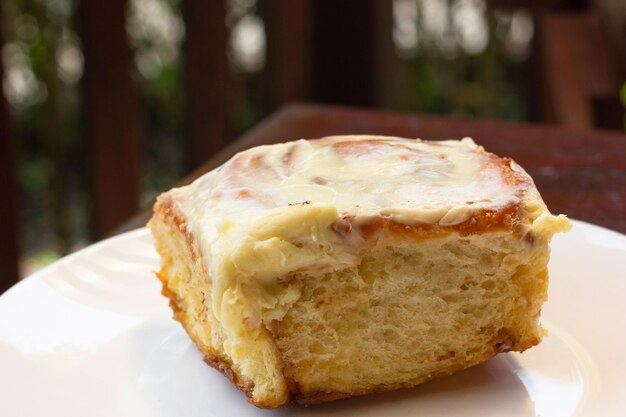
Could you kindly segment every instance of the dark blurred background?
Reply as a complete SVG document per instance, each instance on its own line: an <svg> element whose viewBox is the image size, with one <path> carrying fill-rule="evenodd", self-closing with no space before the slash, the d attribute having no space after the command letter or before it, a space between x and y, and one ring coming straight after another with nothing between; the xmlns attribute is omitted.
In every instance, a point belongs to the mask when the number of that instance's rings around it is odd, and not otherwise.
<svg viewBox="0 0 626 417"><path fill-rule="evenodd" d="M624 129L624 77L626 65L626 1L620 0L340 0L121 0L99 1L57 0L2 0L0 12L3 104L0 108L0 184L2 192L3 257L10 259L19 247L19 274L23 276L62 256L110 233L116 226L222 147L287 102L306 101L497 119L557 123L572 129ZM9 240L10 232L18 235L17 246Z"/></svg>

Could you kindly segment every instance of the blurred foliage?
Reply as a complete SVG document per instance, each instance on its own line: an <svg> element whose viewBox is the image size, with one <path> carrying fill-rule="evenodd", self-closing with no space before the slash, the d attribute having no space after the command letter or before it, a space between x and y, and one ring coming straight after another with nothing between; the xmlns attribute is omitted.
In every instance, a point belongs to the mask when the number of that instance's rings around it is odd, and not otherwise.
<svg viewBox="0 0 626 417"><path fill-rule="evenodd" d="M15 129L18 137L19 179L22 191L21 214L23 245L29 256L46 251L48 261L84 243L87 233L84 177L85 170L82 145L79 135L79 97L77 85L82 69L82 59L78 39L73 29L76 2L71 0L5 0L2 4L4 14L3 35L5 42L2 52L5 74L3 88L16 120Z"/></svg>
<svg viewBox="0 0 626 417"><path fill-rule="evenodd" d="M76 19L78 0L3 0L4 45L2 55L5 72L3 89L15 120L21 200L22 246L25 250L25 274L87 243L90 239L89 196L87 178L89 174L85 156L87 151L82 130L80 84L83 68L83 60ZM142 202L146 204L161 190L171 187L184 173L182 150L182 119L183 115L182 76L180 57L184 29L178 0L132 0L129 7L127 27L131 44L135 51L136 75L142 94L149 140L145 144L145 155Z"/></svg>
<svg viewBox="0 0 626 417"><path fill-rule="evenodd" d="M182 42L184 38L184 28L180 0L131 0L128 14L127 29L131 45L134 49L138 81L141 88L144 110L146 114L148 140L145 146L144 171L142 186L141 204L145 205L151 202L160 191L171 188L184 173L184 152L182 123L184 105L182 63Z"/></svg>
<svg viewBox="0 0 626 417"><path fill-rule="evenodd" d="M229 0L228 5L226 23L230 33L230 38L228 48L229 61L231 65L234 82L233 118L232 119L233 133L236 137L251 127L268 114L264 104L264 72L266 45L264 22L261 15L258 0Z"/></svg>
<svg viewBox="0 0 626 417"><path fill-rule="evenodd" d="M439 56L422 55L411 60L412 72L411 82L414 88L408 90L408 110L421 112L514 120L525 120L527 116L526 101L520 88L507 80L506 68L499 67L490 61L499 59L495 55L498 51L490 47L483 57L467 57L450 59Z"/></svg>
<svg viewBox="0 0 626 417"><path fill-rule="evenodd" d="M413 111L514 120L524 120L528 118L528 98L525 94L528 81L527 59L529 55L534 28L530 14L523 9L503 10L487 6L485 0L394 0L394 39L397 52L407 63L410 68L408 82L410 87L403 90L404 97L398 98L404 109Z"/></svg>
<svg viewBox="0 0 626 417"><path fill-rule="evenodd" d="M619 93L620 97L620 99L622 102L622 106L624 106L624 110L626 110L626 82L622 86L622 88ZM626 111L624 113L624 130L626 130Z"/></svg>

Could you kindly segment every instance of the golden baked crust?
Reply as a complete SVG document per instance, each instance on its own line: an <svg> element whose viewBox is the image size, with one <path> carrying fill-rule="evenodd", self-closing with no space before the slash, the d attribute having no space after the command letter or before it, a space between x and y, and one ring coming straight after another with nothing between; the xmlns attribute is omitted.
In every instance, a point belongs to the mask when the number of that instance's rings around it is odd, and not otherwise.
<svg viewBox="0 0 626 417"><path fill-rule="evenodd" d="M540 342L542 331L537 319L546 297L548 242L553 233L568 228L566 219L549 215L529 176L511 160L498 157L468 143L429 144L421 141L415 150L407 139L377 137L330 137L314 142L280 145L237 155L223 167L184 189L174 190L159 197L150 224L163 265L158 275L176 318L205 356L205 361L232 381L259 407L271 408L292 404L307 404L407 387L481 363L501 351L522 351ZM417 212L414 218L410 204L390 213L385 206L346 208L341 201L329 208L322 194L301 202L301 190L265 187L271 172L289 179L303 162L303 149L315 156L328 147L341 158L377 158L392 155L396 161L437 163L437 158L443 159L449 176L456 175L447 158L489 186L498 187L459 204ZM409 316L428 308L435 315L426 322L396 326L394 321L384 322L385 330L356 322L376 310L397 314L397 300L404 300L402 314ZM308 184L332 187L333 177L309 174ZM406 353L408 347L430 335L434 345L418 345L415 358ZM375 368L385 364L391 371L376 374L358 365L369 360ZM461 343L445 340L446 331L469 338ZM259 185L253 187L241 177L253 177L260 172ZM479 161L477 169L463 159L466 153ZM360 348L356 354L349 349L354 341ZM440 288L439 281L443 282L455 291ZM397 286L399 290L380 289L386 285ZM278 264L272 263L274 254L280 253ZM424 362L419 367L411 364L416 360ZM317 340L306 336L317 333ZM437 157L426 154L433 149Z"/></svg>

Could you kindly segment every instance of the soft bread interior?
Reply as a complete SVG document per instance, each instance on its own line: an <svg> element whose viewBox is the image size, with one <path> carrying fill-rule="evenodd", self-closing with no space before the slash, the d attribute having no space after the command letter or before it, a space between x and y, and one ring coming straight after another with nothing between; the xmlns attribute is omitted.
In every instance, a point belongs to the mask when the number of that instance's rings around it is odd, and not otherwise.
<svg viewBox="0 0 626 417"><path fill-rule="evenodd" d="M418 244L383 248L367 253L358 265L332 273L317 274L313 272L298 274L291 280L301 287L301 297L288 311L282 320L270 323L283 361L287 378L294 383L294 399L309 402L408 386L482 362L499 352L511 350L521 351L539 343L543 332L538 322L541 306L546 299L548 243L524 241L509 233L500 232L464 237L452 236L424 241Z"/></svg>

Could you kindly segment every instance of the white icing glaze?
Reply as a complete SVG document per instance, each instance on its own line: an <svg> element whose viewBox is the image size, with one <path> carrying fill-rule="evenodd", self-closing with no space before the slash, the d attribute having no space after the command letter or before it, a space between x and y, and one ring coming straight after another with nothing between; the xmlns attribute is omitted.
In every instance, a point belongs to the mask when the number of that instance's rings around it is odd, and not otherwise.
<svg viewBox="0 0 626 417"><path fill-rule="evenodd" d="M470 139L431 142L379 136L336 136L314 141L305 140L257 147L238 154L219 168L204 175L189 186L171 190L168 194L187 219L187 227L204 254L209 274L213 280L213 310L231 332L245 331L244 323L263 310L275 309L278 299L265 290L281 275L306 268L335 269L357 262L359 246L363 239L357 230L360 225L382 217L408 225L423 223L451 226L464 222L479 210L498 210L513 204L520 204L528 214L529 223L541 217L548 230L566 227L567 220L549 215L530 178L517 164L510 164L515 181L505 178L497 157L486 152ZM253 291L255 302L242 301Z"/></svg>
<svg viewBox="0 0 626 417"><path fill-rule="evenodd" d="M182 202L182 209L194 218L210 210L212 219L235 220L239 224L246 219L258 218L273 209L303 203L332 205L341 213L355 213L359 216L373 216L384 214L404 223L430 223L443 222L442 225L453 225L466 220L471 212L482 209L497 209L519 201L515 187L503 181L500 166L489 166L492 156L486 153L471 140L430 142L388 137L356 136L338 136L316 141L301 140L282 144L262 146L238 154L220 168L207 174L189 186L171 192Z"/></svg>

